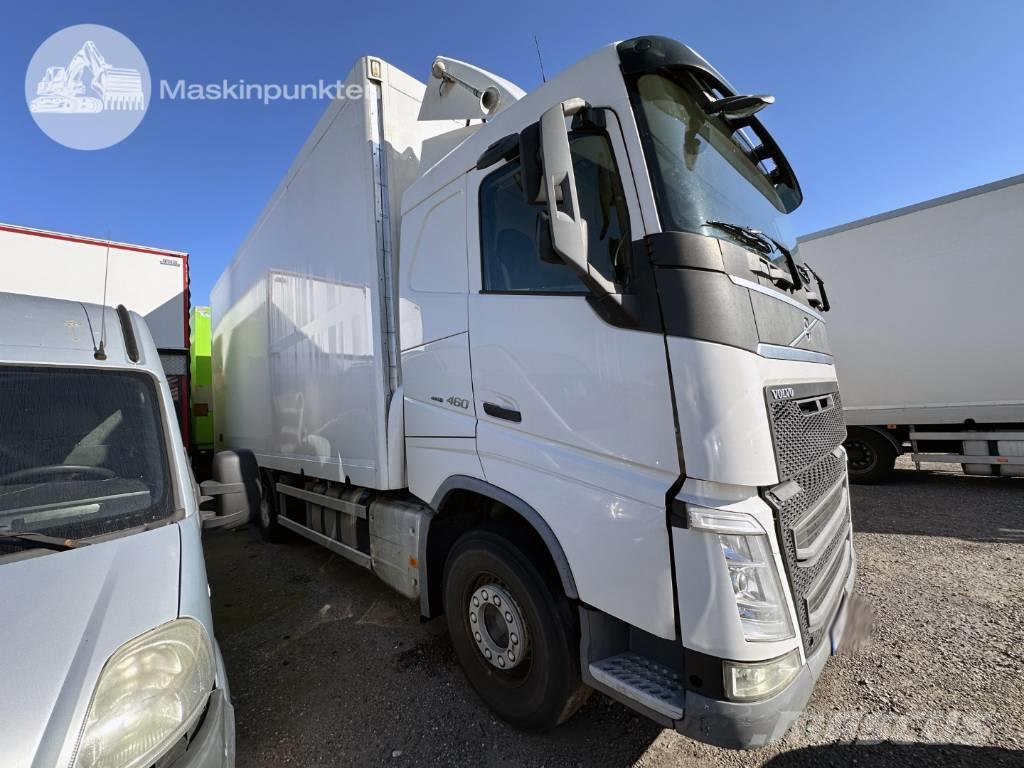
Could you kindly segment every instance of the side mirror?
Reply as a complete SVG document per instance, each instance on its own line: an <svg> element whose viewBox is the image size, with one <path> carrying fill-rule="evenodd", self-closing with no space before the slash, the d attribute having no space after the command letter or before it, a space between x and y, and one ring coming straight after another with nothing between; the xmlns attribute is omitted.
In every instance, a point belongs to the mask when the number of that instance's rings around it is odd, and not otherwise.
<svg viewBox="0 0 1024 768"><path fill-rule="evenodd" d="M249 521L253 510L259 510L258 466L254 456L249 450L217 452L213 457L212 478L200 484L200 505L213 501L215 509L201 512L203 528L236 528L246 525Z"/></svg>
<svg viewBox="0 0 1024 768"><path fill-rule="evenodd" d="M582 99L573 99L553 106L543 113L539 125L540 158L543 175L542 184L543 200L547 207L550 249L577 273L590 290L599 295L616 293L614 284L589 266L587 224L581 213L565 119L588 107ZM541 253L544 259L543 247Z"/></svg>
<svg viewBox="0 0 1024 768"><path fill-rule="evenodd" d="M555 252L570 266L579 272L587 272L587 249L586 224L581 215L565 120L564 106L560 103L549 109L542 116L540 122L541 161L543 173L543 189L550 224L551 244ZM560 197L565 210L559 210Z"/></svg>

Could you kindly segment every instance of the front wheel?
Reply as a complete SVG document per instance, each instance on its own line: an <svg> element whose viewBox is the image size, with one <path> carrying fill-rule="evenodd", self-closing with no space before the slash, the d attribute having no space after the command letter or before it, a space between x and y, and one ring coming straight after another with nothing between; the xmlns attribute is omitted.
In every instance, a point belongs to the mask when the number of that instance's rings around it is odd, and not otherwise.
<svg viewBox="0 0 1024 768"><path fill-rule="evenodd" d="M873 430L851 428L844 444L847 455L849 476L852 483L870 484L884 482L892 476L898 451L889 440Z"/></svg>
<svg viewBox="0 0 1024 768"><path fill-rule="evenodd" d="M466 534L454 546L446 562L444 581L445 612L452 643L471 685L490 708L503 719L522 730L536 731L550 728L569 718L586 699L589 691L581 682L578 647L579 639L578 623L566 598L552 585L520 550L495 532L480 531Z"/></svg>

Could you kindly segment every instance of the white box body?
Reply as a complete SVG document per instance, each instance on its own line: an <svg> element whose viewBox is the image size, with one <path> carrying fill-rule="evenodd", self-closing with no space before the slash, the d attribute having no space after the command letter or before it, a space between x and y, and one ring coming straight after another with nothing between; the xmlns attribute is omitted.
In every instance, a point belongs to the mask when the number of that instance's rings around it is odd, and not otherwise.
<svg viewBox="0 0 1024 768"><path fill-rule="evenodd" d="M1018 316L1024 273L1024 175L800 238L800 254L824 278L833 309L826 315L848 424L856 425L963 423L966 419L993 424L1024 421L1024 335Z"/></svg>
<svg viewBox="0 0 1024 768"><path fill-rule="evenodd" d="M362 96L333 99L234 258L211 291L216 448L251 449L261 466L379 489L405 487L404 466L389 458L388 441L403 440L397 329L397 266L401 194L418 175L423 138L451 129L451 122L418 123L416 119L425 86L377 58L360 58L346 80L344 93ZM381 76L370 78L371 61Z"/></svg>

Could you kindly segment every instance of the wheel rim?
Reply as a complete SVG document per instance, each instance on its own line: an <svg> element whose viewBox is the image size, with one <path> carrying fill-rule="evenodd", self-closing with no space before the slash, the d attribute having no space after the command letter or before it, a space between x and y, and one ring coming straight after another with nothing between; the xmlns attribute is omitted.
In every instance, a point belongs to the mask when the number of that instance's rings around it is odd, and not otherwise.
<svg viewBox="0 0 1024 768"><path fill-rule="evenodd" d="M847 453L848 465L851 471L859 472L863 472L872 468L877 460L876 454L868 444L862 441L856 440L845 443Z"/></svg>
<svg viewBox="0 0 1024 768"><path fill-rule="evenodd" d="M527 625L521 609L506 587L495 581L489 581L478 586L469 598L467 611L469 631L482 658L497 670L508 671L518 668L528 656L530 639Z"/></svg>

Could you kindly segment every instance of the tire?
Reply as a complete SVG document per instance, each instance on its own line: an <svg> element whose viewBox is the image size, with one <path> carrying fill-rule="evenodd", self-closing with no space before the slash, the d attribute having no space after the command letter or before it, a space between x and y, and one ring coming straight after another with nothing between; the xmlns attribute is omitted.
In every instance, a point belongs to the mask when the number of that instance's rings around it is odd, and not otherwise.
<svg viewBox="0 0 1024 768"><path fill-rule="evenodd" d="M591 690L583 685L580 676L578 620L561 590L548 582L526 555L501 535L488 531L473 531L456 542L447 559L444 572L444 599L448 628L455 651L469 681L482 700L503 720L524 731L542 731L565 721L583 704ZM515 614L512 622L494 617L497 613L509 618L509 597ZM489 661L484 655L493 648L501 651ZM477 628L485 631L482 642L476 639ZM504 669L498 667L497 655L506 660ZM474 625L471 612L477 617Z"/></svg>
<svg viewBox="0 0 1024 768"><path fill-rule="evenodd" d="M260 494L260 504L258 513L255 517L256 523L262 537L265 541L273 543L281 541L283 534L283 529L278 522L277 495L275 489L275 483L273 473L262 469L259 474Z"/></svg>
<svg viewBox="0 0 1024 768"><path fill-rule="evenodd" d="M892 477L898 451L888 439L874 430L866 429L851 429L844 444L847 453L849 477L851 482L862 484L875 484L887 481Z"/></svg>

